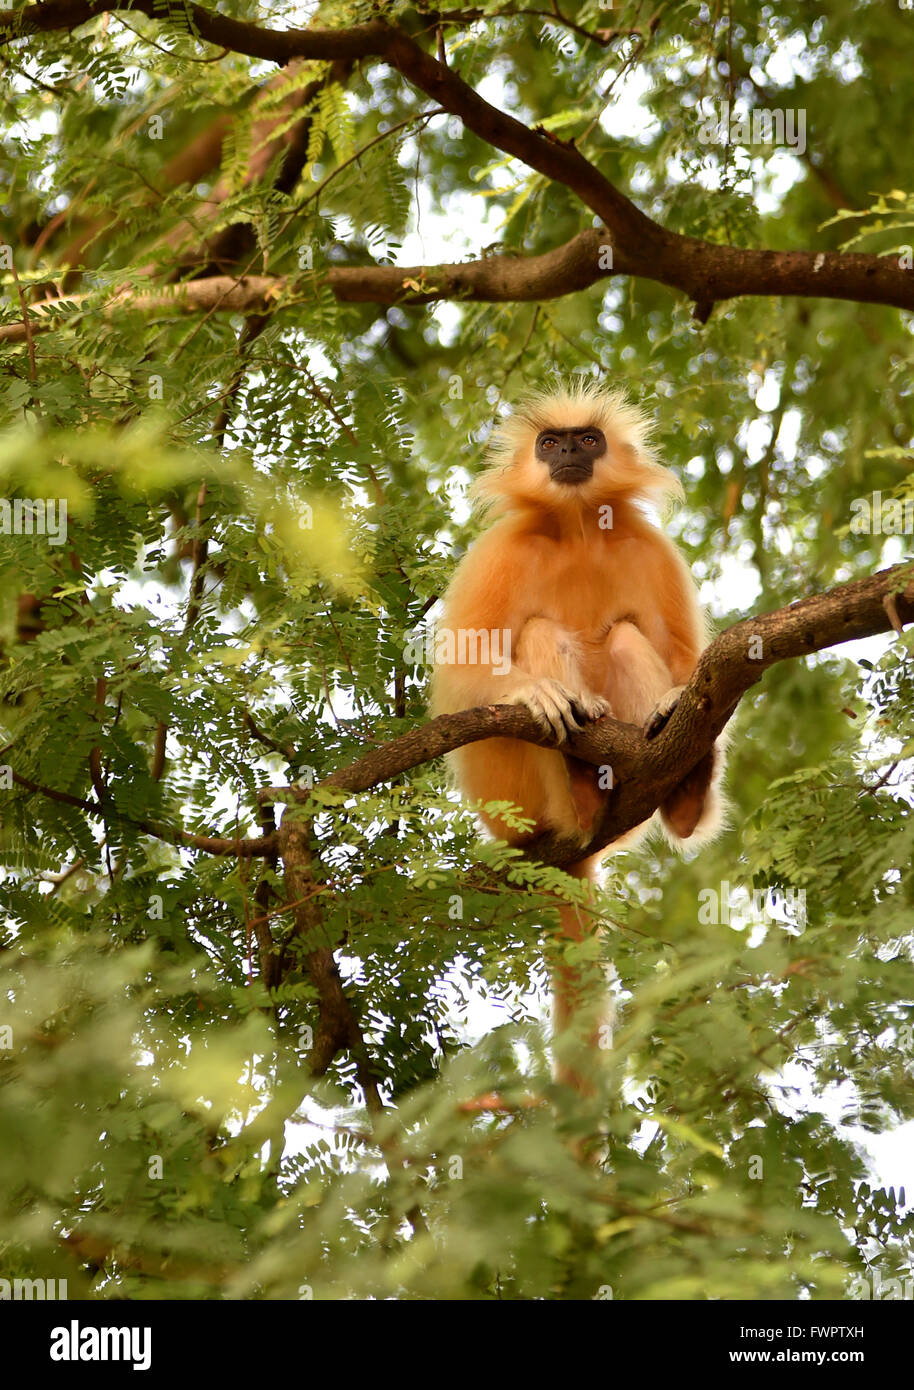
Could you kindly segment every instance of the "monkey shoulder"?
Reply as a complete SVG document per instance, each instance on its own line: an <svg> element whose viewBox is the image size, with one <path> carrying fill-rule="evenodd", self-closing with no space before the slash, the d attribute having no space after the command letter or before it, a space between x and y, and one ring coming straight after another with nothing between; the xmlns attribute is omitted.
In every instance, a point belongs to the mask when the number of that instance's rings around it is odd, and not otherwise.
<svg viewBox="0 0 914 1390"><path fill-rule="evenodd" d="M660 566L677 565L681 560L681 555L675 543L657 526L647 520L634 527L625 527L604 531L605 547L616 557L640 557Z"/></svg>
<svg viewBox="0 0 914 1390"><path fill-rule="evenodd" d="M548 554L554 553L556 543L547 530L541 529L534 524L516 516L508 516L498 520L479 537L468 553L467 560L489 557L511 557L516 567L523 568Z"/></svg>

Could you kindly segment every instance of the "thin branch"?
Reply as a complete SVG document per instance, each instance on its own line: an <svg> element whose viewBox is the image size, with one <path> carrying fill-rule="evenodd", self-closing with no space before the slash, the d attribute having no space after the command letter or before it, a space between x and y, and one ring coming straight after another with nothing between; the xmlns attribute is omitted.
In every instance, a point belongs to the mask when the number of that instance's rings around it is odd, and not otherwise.
<svg viewBox="0 0 914 1390"><path fill-rule="evenodd" d="M252 838L231 838L200 835L150 820L136 820L117 814L110 803L105 809L97 803L35 782L11 770L11 776L14 783L31 792L84 811L95 818L122 821L155 838L181 846L196 848L215 855L231 855L243 857L264 857L276 852L277 840L276 834Z"/></svg>
<svg viewBox="0 0 914 1390"><path fill-rule="evenodd" d="M294 215L299 216L305 207L314 201L318 200L331 182L354 163L358 163L371 148L385 141L402 130L418 122L426 123L434 117L448 113L444 108L436 107L413 115L388 128L366 142L353 154L334 167L314 190L295 207Z"/></svg>
<svg viewBox="0 0 914 1390"><path fill-rule="evenodd" d="M823 164L816 161L807 143L802 151L796 150L797 155L820 184L826 196L833 206L839 209L852 209L854 205L829 169ZM729 49L726 55L719 55L717 61L718 69L724 63L728 65L730 83L736 77L753 90L755 94L761 101L763 107L769 109L778 105L776 95L754 78L750 68L745 66L740 59L736 72L731 68L734 60ZM777 97L785 96L784 90L778 90Z"/></svg>
<svg viewBox="0 0 914 1390"><path fill-rule="evenodd" d="M287 762L294 763L297 757L297 751L292 744L278 742L265 733L256 723L249 711L244 710L244 725L254 738L268 748L284 757Z"/></svg>
<svg viewBox="0 0 914 1390"><path fill-rule="evenodd" d="M279 830L280 851L283 863L288 905L293 913L293 931L283 950L292 945L301 953L302 962L317 990L319 998L319 1023L308 1059L309 1068L315 1076L323 1075L340 1050L348 1050L356 1061L357 1078L363 1090L369 1111L378 1114L383 1106L371 1062L353 1005L344 991L333 949L321 917L321 909L314 883L309 827L295 812L286 811L283 816Z"/></svg>
<svg viewBox="0 0 914 1390"><path fill-rule="evenodd" d="M55 789L50 788L32 781L11 770L11 774L13 782L31 792L41 794L52 800L81 809L94 816L101 816L102 812L100 807L95 803Z"/></svg>
<svg viewBox="0 0 914 1390"><path fill-rule="evenodd" d="M16 289L22 315L22 329L27 344L30 379L34 384L37 380L37 371L32 326L29 310L22 289L20 280L14 264L11 258L10 266Z"/></svg>

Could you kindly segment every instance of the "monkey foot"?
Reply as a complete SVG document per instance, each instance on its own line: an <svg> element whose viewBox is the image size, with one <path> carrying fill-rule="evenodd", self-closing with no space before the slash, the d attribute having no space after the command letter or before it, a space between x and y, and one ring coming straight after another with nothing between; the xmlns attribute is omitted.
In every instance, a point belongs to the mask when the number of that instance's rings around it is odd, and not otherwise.
<svg viewBox="0 0 914 1390"><path fill-rule="evenodd" d="M645 738L650 739L656 736L668 723L678 703L685 686L680 685L670 689L657 703L643 726L643 733Z"/></svg>

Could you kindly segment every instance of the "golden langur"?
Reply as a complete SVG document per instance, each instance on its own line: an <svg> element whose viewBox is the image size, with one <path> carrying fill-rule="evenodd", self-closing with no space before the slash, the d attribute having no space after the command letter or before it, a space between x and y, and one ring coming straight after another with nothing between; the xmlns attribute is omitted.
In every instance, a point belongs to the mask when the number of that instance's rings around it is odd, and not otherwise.
<svg viewBox="0 0 914 1390"><path fill-rule="evenodd" d="M432 697L434 715L492 704L521 703L561 743L585 724L606 714L654 732L669 718L708 638L689 569L673 544L650 519L644 504L682 493L677 479L652 456L646 418L618 392L582 382L564 391L539 393L519 406L493 439L493 461L474 489L497 519L468 550L448 588L439 625ZM579 836L582 846L609 791L598 768L562 752L511 739L488 739L462 747L450 756L461 792L473 802L513 802L534 824L526 836L489 814L481 817L493 835L517 845L546 829ZM673 841L710 838L719 825L720 744L659 807L662 824ZM575 972L560 968L555 983L555 1030L559 1034L570 1024L578 1003ZM575 907L561 909L562 932L578 940L588 929ZM601 854L572 865L568 871L581 878L593 877ZM606 853L631 844L646 828L645 824L616 841Z"/></svg>

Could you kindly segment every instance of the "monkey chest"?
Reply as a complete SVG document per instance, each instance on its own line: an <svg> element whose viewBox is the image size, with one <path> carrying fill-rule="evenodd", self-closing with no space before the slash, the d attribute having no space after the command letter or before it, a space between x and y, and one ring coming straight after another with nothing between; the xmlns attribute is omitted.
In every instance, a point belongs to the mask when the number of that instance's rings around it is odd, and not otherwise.
<svg viewBox="0 0 914 1390"><path fill-rule="evenodd" d="M535 558L523 577L526 616L536 615L548 618L573 631L583 641L601 642L612 624L624 619L638 623L640 612L650 606L651 583L635 547L623 546L610 558L575 553L565 558L547 554Z"/></svg>

